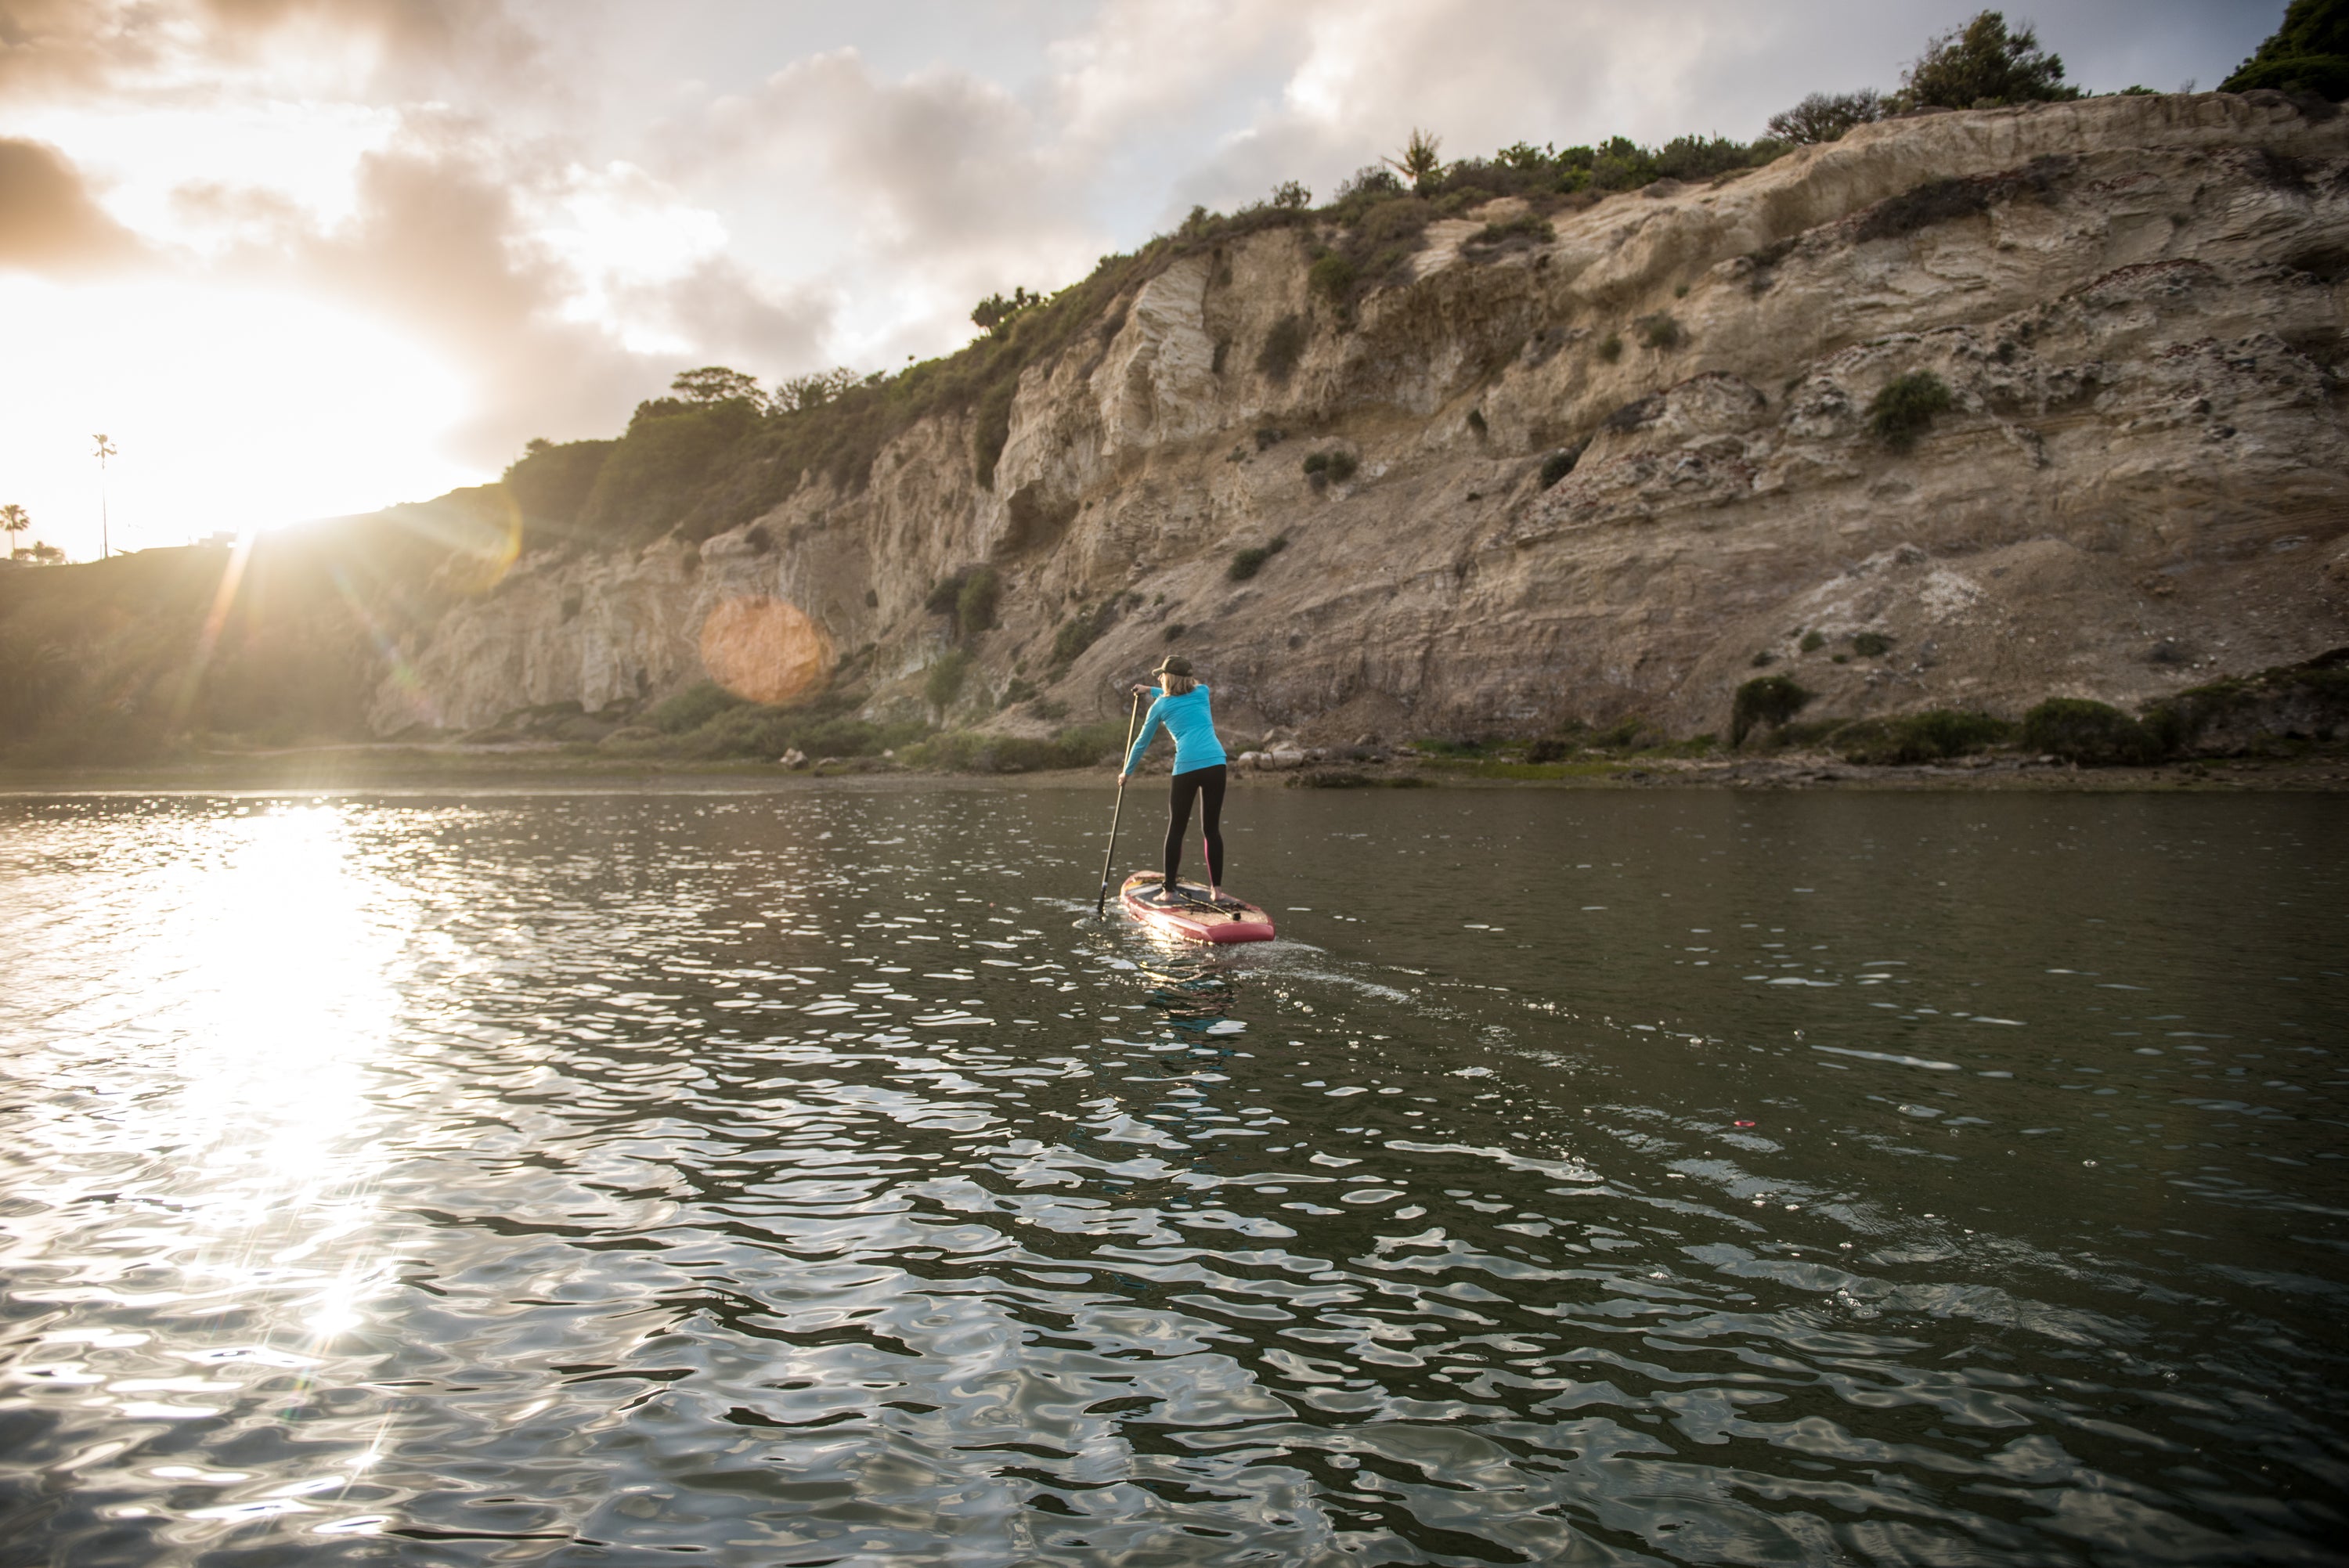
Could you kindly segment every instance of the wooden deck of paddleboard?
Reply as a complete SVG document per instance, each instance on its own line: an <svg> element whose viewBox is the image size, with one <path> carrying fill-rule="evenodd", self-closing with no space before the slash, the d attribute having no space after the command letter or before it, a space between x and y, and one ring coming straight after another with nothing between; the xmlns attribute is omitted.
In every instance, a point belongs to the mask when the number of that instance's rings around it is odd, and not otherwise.
<svg viewBox="0 0 2349 1568"><path fill-rule="evenodd" d="M1208 888L1185 881L1178 883L1179 889L1195 896L1167 905L1143 896L1161 886L1161 873L1137 871L1126 879L1121 890L1121 901L1130 916L1146 926L1191 940L1213 944L1226 944L1273 940L1277 933L1267 912L1226 893L1224 907L1207 908Z"/></svg>

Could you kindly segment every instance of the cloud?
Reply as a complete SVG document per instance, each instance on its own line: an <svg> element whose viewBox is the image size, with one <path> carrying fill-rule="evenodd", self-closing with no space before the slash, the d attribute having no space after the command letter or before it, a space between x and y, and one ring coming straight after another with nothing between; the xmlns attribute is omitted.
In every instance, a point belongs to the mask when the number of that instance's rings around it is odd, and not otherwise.
<svg viewBox="0 0 2349 1568"><path fill-rule="evenodd" d="M138 239L113 221L90 196L77 168L56 149L36 141L0 138L0 265L56 274L84 273L118 266L136 259L143 250Z"/></svg>
<svg viewBox="0 0 2349 1568"><path fill-rule="evenodd" d="M679 264L591 279L539 235L533 214L554 202L581 178L576 170L524 149L480 144L454 132L362 160L357 215L346 225L302 237L278 261L290 283L344 301L420 340L463 370L476 389L477 411L455 435L459 455L489 467L502 466L535 434L564 438L616 429L636 400L657 392L678 369L719 359L770 379L818 362L834 303L826 290L782 300L721 247ZM663 194L633 179L616 187L649 201ZM579 309L584 292L592 292L594 309ZM651 342L629 343L628 325Z"/></svg>

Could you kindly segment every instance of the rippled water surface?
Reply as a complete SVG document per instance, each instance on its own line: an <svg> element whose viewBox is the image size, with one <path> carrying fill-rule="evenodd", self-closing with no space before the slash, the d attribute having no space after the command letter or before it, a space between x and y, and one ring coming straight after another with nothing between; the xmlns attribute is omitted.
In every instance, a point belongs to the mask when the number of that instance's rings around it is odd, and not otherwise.
<svg viewBox="0 0 2349 1568"><path fill-rule="evenodd" d="M1243 792L1229 808L1237 882L1282 921L1282 942L1212 956L1088 920L1106 793L939 789L0 800L0 1563L2323 1563L2347 1539L2349 820L2331 799Z"/></svg>

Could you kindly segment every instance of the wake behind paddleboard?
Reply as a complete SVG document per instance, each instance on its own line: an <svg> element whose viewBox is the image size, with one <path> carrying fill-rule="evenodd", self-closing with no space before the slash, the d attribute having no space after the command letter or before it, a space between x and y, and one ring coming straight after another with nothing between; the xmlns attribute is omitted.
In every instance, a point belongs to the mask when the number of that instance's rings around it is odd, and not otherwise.
<svg viewBox="0 0 2349 1568"><path fill-rule="evenodd" d="M1276 934L1273 923L1263 909L1225 894L1219 903L1210 906L1208 888L1185 880L1177 884L1182 896L1173 900L1161 899L1162 875L1154 872L1136 872L1128 877L1121 889L1121 900L1129 915L1143 924L1185 939L1213 944L1226 944L1273 940Z"/></svg>

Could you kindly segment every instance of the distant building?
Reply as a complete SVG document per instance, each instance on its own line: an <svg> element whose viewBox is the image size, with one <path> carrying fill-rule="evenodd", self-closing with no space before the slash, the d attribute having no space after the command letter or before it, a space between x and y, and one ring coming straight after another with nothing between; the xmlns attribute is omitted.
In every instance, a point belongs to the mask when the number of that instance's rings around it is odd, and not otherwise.
<svg viewBox="0 0 2349 1568"><path fill-rule="evenodd" d="M200 542L202 548L233 548L237 542L238 535L233 531L223 531L212 533Z"/></svg>

